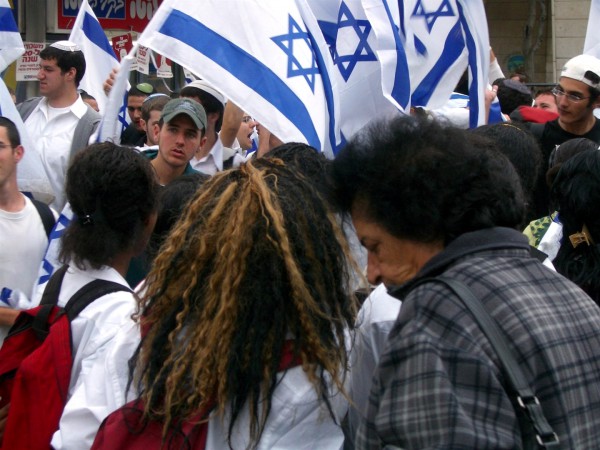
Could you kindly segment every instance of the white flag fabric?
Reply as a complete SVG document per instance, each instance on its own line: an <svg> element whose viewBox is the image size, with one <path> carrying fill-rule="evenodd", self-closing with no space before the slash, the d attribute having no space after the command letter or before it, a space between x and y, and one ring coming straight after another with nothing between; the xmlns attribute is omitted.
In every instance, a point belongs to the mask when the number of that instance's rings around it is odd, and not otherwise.
<svg viewBox="0 0 600 450"><path fill-rule="evenodd" d="M313 14L304 0L289 1L269 0L254 2L243 0L207 0L200 2L193 0L165 0L138 39L139 44L146 46L167 57L211 83L227 97L247 111L282 141L296 141L308 143L332 157L339 139L337 120L339 109L337 88L330 74L334 69L327 47Z"/></svg>
<svg viewBox="0 0 600 450"><path fill-rule="evenodd" d="M40 155L35 146L34 141L30 138L26 129L7 88L2 79L0 85L0 114L14 122L18 129L22 144L25 150L24 157L19 163L17 171L17 182L20 190L30 194L38 200L48 203L54 199L54 194L45 171ZM0 0L0 70L1 72L24 52L24 46L12 13L8 0Z"/></svg>
<svg viewBox="0 0 600 450"><path fill-rule="evenodd" d="M4 71L10 64L23 54L25 50L18 28L14 19L13 12L8 0L0 0L0 41L2 45L0 48L0 72Z"/></svg>
<svg viewBox="0 0 600 450"><path fill-rule="evenodd" d="M383 93L381 77L381 68L375 52L376 38L360 0L309 0L308 3L316 17L329 49L336 68L334 74L339 91L340 105L339 125L345 139L349 139L358 131L371 121L398 113L398 109Z"/></svg>
<svg viewBox="0 0 600 450"><path fill-rule="evenodd" d="M366 14L373 26L377 39L377 53L382 66L382 80L384 93L401 108L405 109L411 106L419 106L433 109L440 107L446 103L468 65L470 69L471 126L485 123L484 97L489 67L489 39L485 14L481 0L411 0L404 2L394 2L386 0L362 0Z"/></svg>
<svg viewBox="0 0 600 450"><path fill-rule="evenodd" d="M98 104L101 113L104 113L107 101L107 97L103 90L103 83L108 77L112 69L119 67L119 63L111 46L94 12L86 0L82 1L77 17L69 38L70 41L76 43L82 50L86 59L86 70L79 87L95 98Z"/></svg>
<svg viewBox="0 0 600 450"><path fill-rule="evenodd" d="M128 55L122 59L118 72L108 98L106 109L97 130L96 135L91 138L91 141L100 142L111 141L109 142L120 143L120 137L123 130L127 125L127 120L126 95L129 88L129 69L136 59L135 54L138 46L134 46Z"/></svg>
<svg viewBox="0 0 600 450"><path fill-rule="evenodd" d="M600 30L599 26L600 20L600 0L591 0L588 24L584 46L583 53L588 54L600 59Z"/></svg>
<svg viewBox="0 0 600 450"><path fill-rule="evenodd" d="M457 4L468 53L470 112L470 127L473 128L486 123L485 95L489 82L490 51L489 34L484 6L482 0L457 0Z"/></svg>

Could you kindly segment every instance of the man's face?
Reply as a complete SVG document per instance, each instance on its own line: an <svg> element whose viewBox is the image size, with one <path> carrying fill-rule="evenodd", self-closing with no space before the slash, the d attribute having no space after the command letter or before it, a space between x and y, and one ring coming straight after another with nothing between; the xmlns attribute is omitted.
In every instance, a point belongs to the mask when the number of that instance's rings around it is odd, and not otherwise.
<svg viewBox="0 0 600 450"><path fill-rule="evenodd" d="M6 128L0 126L0 188L4 187L12 178L16 176L16 168L23 155L23 146L12 147L8 137Z"/></svg>
<svg viewBox="0 0 600 450"><path fill-rule="evenodd" d="M248 150L252 148L252 141L251 137L254 131L254 127L258 124L248 113L244 113L238 132L236 136L241 148L244 150Z"/></svg>
<svg viewBox="0 0 600 450"><path fill-rule="evenodd" d="M150 146L158 144L158 135L157 130L159 130L158 124L161 115L161 111L154 110L150 111L149 118L147 123L143 123L143 127L147 134L146 142Z"/></svg>
<svg viewBox="0 0 600 450"><path fill-rule="evenodd" d="M559 114L558 113L557 101L553 94L549 93L539 94L535 99L534 107L542 109Z"/></svg>
<svg viewBox="0 0 600 450"><path fill-rule="evenodd" d="M207 138L201 137L201 133L192 120L186 114L180 114L175 117L169 122L164 124L158 131L159 155L170 167L183 168L192 158L197 150ZM158 123L154 126L158 129Z"/></svg>
<svg viewBox="0 0 600 450"><path fill-rule="evenodd" d="M410 240L397 238L375 222L370 220L362 212L352 209L352 220L361 244L368 252L367 280L373 285L383 283L387 286L399 285L415 277L426 262L436 254L443 250L443 245L435 243L421 243Z"/></svg>
<svg viewBox="0 0 600 450"><path fill-rule="evenodd" d="M144 96L129 96L127 102L127 108L129 116L131 120L131 123L135 126L137 130L142 131L142 127L140 123L141 115L141 110L143 102L146 97Z"/></svg>
<svg viewBox="0 0 600 450"><path fill-rule="evenodd" d="M58 98L66 92L68 87L68 80L72 78L72 72L74 73L76 69L73 68L66 72L62 72L55 59L51 59L47 60L41 60L40 67L37 76L39 83L40 94L51 100L57 98Z"/></svg>
<svg viewBox="0 0 600 450"><path fill-rule="evenodd" d="M580 81L565 77L561 77L557 88L561 90L566 94L578 96L581 100L576 102L568 98L568 95L557 96L556 99L558 109L560 124L575 125L588 121L593 115L593 111L598 101L591 105L589 100L590 94L589 86Z"/></svg>

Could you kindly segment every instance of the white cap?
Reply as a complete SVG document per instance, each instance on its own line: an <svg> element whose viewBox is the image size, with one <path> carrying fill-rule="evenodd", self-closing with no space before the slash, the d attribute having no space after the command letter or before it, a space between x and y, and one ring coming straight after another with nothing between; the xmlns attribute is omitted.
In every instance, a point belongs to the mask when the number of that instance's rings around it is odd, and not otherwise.
<svg viewBox="0 0 600 450"><path fill-rule="evenodd" d="M190 83L186 85L183 89L190 87L199 89L211 95L217 99L221 104L225 105L225 96L219 91L206 81L204 80L195 80Z"/></svg>
<svg viewBox="0 0 600 450"><path fill-rule="evenodd" d="M600 89L600 59L597 58L591 55L582 54L571 59L562 67L561 77L565 77L577 80L582 82L593 88Z"/></svg>
<svg viewBox="0 0 600 450"><path fill-rule="evenodd" d="M63 51L67 51L72 52L77 51L81 51L81 48L76 44L70 41L66 40L62 40L54 43L49 46Z"/></svg>

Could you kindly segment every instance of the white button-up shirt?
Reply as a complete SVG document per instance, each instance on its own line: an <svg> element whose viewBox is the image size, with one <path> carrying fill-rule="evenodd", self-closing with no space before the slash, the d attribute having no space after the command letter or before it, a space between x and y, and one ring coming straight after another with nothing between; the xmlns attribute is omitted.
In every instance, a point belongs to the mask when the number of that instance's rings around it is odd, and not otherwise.
<svg viewBox="0 0 600 450"><path fill-rule="evenodd" d="M72 141L75 129L79 121L87 111L87 107L80 97L70 107L54 109L50 107L46 98L42 99L29 116L25 123L31 137L36 144L53 190L55 194L55 199L50 205L56 210L60 212L66 202L66 198L64 189L66 173L69 162Z"/></svg>

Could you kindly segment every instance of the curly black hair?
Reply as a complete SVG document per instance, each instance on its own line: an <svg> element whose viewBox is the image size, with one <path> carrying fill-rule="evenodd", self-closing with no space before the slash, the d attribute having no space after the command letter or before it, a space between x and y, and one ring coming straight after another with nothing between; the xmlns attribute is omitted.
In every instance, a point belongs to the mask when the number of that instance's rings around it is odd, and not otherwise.
<svg viewBox="0 0 600 450"><path fill-rule="evenodd" d="M60 256L61 261L66 262L71 261L80 268L84 269L86 263L95 268L111 264L115 256L123 251L135 248L151 214L157 210L158 186L155 174L148 159L135 150L106 142L91 145L76 155L67 172L66 187L66 195L75 216L63 235Z"/></svg>

